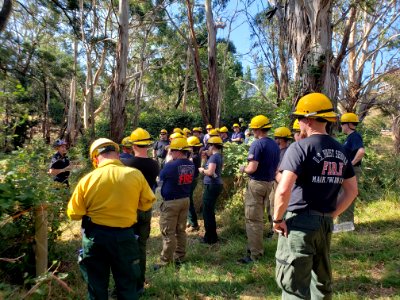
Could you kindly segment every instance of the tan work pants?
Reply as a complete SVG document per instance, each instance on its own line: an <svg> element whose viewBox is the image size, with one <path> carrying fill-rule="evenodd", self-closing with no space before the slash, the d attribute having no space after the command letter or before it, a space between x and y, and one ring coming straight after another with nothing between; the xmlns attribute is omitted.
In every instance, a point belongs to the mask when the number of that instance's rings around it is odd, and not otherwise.
<svg viewBox="0 0 400 300"><path fill-rule="evenodd" d="M269 203L269 196L272 190L273 182L259 181L250 179L247 189L245 197L245 212L246 230L248 242L248 250L250 250L252 260L253 259L257 259L264 254L263 239L263 235L264 223L263 218L265 209L265 205Z"/></svg>
<svg viewBox="0 0 400 300"><path fill-rule="evenodd" d="M186 253L186 224L189 206L189 197L186 198L176 199L175 200L163 201L160 206L160 229L163 241L163 248L161 254L161 261L165 263L169 263L174 261L183 259Z"/></svg>

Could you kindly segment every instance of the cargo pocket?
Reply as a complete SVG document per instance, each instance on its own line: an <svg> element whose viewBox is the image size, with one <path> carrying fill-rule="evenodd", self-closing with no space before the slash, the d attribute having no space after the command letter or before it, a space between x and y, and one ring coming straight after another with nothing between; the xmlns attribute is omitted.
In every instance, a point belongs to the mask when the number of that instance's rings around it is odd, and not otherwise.
<svg viewBox="0 0 400 300"><path fill-rule="evenodd" d="M293 272L293 268L292 264L294 257L290 253L289 246L289 242L287 238L282 236L279 237L277 249L275 257L276 257L276 270L275 275L276 281L278 285L282 290L286 290L290 289L291 281L291 275Z"/></svg>

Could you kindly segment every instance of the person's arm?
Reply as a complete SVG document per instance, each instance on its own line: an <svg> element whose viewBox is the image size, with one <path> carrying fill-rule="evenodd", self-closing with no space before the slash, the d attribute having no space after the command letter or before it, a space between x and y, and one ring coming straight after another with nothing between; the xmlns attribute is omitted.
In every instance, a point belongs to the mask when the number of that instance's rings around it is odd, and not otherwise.
<svg viewBox="0 0 400 300"><path fill-rule="evenodd" d="M70 171L72 170L72 166L68 165L70 166L68 166L62 169L56 169L50 168L48 172L48 174L53 175L51 176L56 176L61 173L65 172Z"/></svg>
<svg viewBox="0 0 400 300"><path fill-rule="evenodd" d="M349 207L356 197L358 193L358 191L357 180L355 176L352 177L344 180L342 186L342 191L343 191L339 196L337 200L336 209L332 214L332 217L335 218L343 212Z"/></svg>
<svg viewBox="0 0 400 300"><path fill-rule="evenodd" d="M286 223L283 219L284 214L288 206L291 194L292 188L298 176L292 171L284 170L283 172L275 193L274 205L273 224L273 228L276 232L281 233L285 236L288 236Z"/></svg>
<svg viewBox="0 0 400 300"><path fill-rule="evenodd" d="M138 205L138 209L142 211L148 211L156 200L155 196L144 176L141 173L137 175L138 177L139 175L142 188L140 194Z"/></svg>
<svg viewBox="0 0 400 300"><path fill-rule="evenodd" d="M365 153L365 149L363 148L359 148L355 155L355 156L351 163L352 163L353 167L355 165L364 157Z"/></svg>
<svg viewBox="0 0 400 300"><path fill-rule="evenodd" d="M252 174L257 170L259 163L258 161L252 160L250 160L247 166L243 166L239 169L243 172L247 174Z"/></svg>
<svg viewBox="0 0 400 300"><path fill-rule="evenodd" d="M207 170L202 167L199 168L199 172L207 176L213 176L215 172L216 168L216 163L210 163L209 162Z"/></svg>

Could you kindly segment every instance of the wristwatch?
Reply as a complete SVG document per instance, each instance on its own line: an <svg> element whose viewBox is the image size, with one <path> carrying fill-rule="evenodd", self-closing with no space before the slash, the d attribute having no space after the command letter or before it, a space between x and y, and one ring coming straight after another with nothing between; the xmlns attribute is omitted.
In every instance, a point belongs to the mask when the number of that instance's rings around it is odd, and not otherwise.
<svg viewBox="0 0 400 300"><path fill-rule="evenodd" d="M279 224L283 222L285 220L282 219L278 219L280 220L273 220L274 225L275 224Z"/></svg>

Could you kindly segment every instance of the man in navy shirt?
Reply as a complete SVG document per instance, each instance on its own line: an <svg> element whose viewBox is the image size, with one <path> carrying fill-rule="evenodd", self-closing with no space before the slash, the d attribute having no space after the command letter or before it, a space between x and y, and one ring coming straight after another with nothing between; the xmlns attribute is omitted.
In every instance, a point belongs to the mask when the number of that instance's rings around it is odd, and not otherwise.
<svg viewBox="0 0 400 300"><path fill-rule="evenodd" d="M161 194L163 198L160 208L160 229L163 241L163 248L161 254L161 263L154 266L157 269L170 263L174 262L178 264L184 259L186 252L186 224L190 200L191 187L195 174L195 168L193 162L188 159L188 153L190 149L185 137L180 137L172 140L169 147L172 158L170 162L166 163L160 174Z"/></svg>
<svg viewBox="0 0 400 300"><path fill-rule="evenodd" d="M279 161L279 149L275 141L267 137L267 133L272 126L268 118L263 115L258 115L252 119L249 127L253 129L255 140L250 147L248 157L248 165L240 168L242 172L247 173L250 178L245 197L245 208L246 230L248 241L248 255L238 261L242 263L250 263L259 258L264 254L263 240L264 218L265 205L269 211L269 198L272 188Z"/></svg>
<svg viewBox="0 0 400 300"><path fill-rule="evenodd" d="M360 134L356 131L356 127L359 123L359 119L357 115L353 113L346 113L341 116L340 122L342 130L347 136L347 137L343 145L347 155L351 161L358 182L361 174L361 161L365 154L365 148L364 150L363 140ZM339 224L335 224L335 228L334 232L347 231L351 231L355 229L354 224L354 217L355 201L353 201L346 211L339 216L337 222Z"/></svg>
<svg viewBox="0 0 400 300"><path fill-rule="evenodd" d="M233 133L231 137L231 141L236 143L238 144L242 144L244 141L245 137L243 132L241 132L240 125L237 123L236 122L233 126L234 133Z"/></svg>
<svg viewBox="0 0 400 300"><path fill-rule="evenodd" d="M49 174L54 176L54 181L62 183L69 187L68 178L70 174L71 167L70 165L70 161L67 155L67 143L63 140L58 139L54 142L53 147L58 151L52 156L51 162L48 173Z"/></svg>
<svg viewBox="0 0 400 300"><path fill-rule="evenodd" d="M132 145L133 145L131 141L129 136L124 138L123 139L121 142L122 153L120 153L120 159L131 159L134 157L133 152Z"/></svg>
<svg viewBox="0 0 400 300"><path fill-rule="evenodd" d="M153 145L153 158L157 160L159 164L159 165L161 169L164 165L168 150L167 149L168 146L170 142L168 138L168 135L167 130L163 129L160 132L160 139L156 142Z"/></svg>
<svg viewBox="0 0 400 300"><path fill-rule="evenodd" d="M290 145L280 165L279 169L282 173L275 195L274 230L280 234L276 254L276 280L278 285L282 290L282 299L332 299L332 274L330 260L330 243L333 224L333 219L347 208L357 195L357 183L351 163L345 154L343 147L335 140L326 133L326 122L336 122L336 116L330 99L321 93L312 93L300 98L293 114L299 118L301 132L305 132L307 137ZM339 197L337 196L342 185L344 191Z"/></svg>

